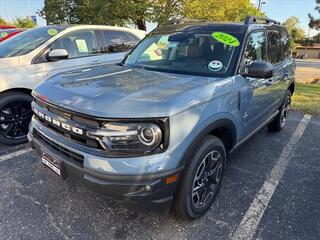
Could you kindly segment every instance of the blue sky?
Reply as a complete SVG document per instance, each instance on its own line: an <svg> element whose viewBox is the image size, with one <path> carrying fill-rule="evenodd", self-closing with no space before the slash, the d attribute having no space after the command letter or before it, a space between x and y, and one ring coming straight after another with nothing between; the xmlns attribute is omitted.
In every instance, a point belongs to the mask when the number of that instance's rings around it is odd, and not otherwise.
<svg viewBox="0 0 320 240"><path fill-rule="evenodd" d="M296 16L300 19L301 25L305 30L308 34L308 13L312 13L317 14L314 10L315 4L315 0L263 0L267 3L262 6L262 10L271 18L278 20L282 22L291 16ZM0 0L0 16L5 19L10 20L17 16L22 16L35 15L38 9L42 8L45 0ZM41 26L45 25L45 21L38 16L38 25ZM311 31L311 35L317 34L317 31ZM257 3L259 0L252 0ZM149 28L154 26L152 23Z"/></svg>

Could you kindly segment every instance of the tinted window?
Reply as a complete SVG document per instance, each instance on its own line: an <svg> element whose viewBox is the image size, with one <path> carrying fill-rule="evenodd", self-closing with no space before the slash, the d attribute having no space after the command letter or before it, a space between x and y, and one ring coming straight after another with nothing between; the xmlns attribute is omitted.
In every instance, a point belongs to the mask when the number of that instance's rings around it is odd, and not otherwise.
<svg viewBox="0 0 320 240"><path fill-rule="evenodd" d="M283 59L282 51L281 47L281 43L280 39L281 37L279 32L271 31L273 32L268 32L269 51L269 54L270 62L274 64L282 61Z"/></svg>
<svg viewBox="0 0 320 240"><path fill-rule="evenodd" d="M281 31L281 40L280 38L281 43L282 53L284 58L286 58L290 56L290 43L288 34L286 30L282 30L284 31Z"/></svg>
<svg viewBox="0 0 320 240"><path fill-rule="evenodd" d="M128 33L122 31L106 30L104 31L103 32L102 30L106 45L103 49L104 49L104 52L113 53L128 51L128 50L132 49L135 44L135 42Z"/></svg>
<svg viewBox="0 0 320 240"><path fill-rule="evenodd" d="M72 58L83 57L99 53L96 39L94 30L85 30L83 31L77 31L69 33L62 37L58 39L52 44L51 49L66 49L69 55L69 58Z"/></svg>
<svg viewBox="0 0 320 240"><path fill-rule="evenodd" d="M26 54L34 50L54 36L61 31L65 29L64 27L54 26L48 26L46 27L36 28L23 32L16 36L5 41L0 44L0 58L6 57L10 57L19 56Z"/></svg>
<svg viewBox="0 0 320 240"><path fill-rule="evenodd" d="M224 74L228 71L233 54L235 49L239 48L240 42L239 45L233 46L219 41L212 36L212 32L205 33L183 32L174 32L169 34L156 34L150 35L143 39L126 60L126 65L146 68L150 70L196 75L215 76ZM220 33L223 35L232 37L234 39L238 39L238 36L233 33Z"/></svg>
<svg viewBox="0 0 320 240"><path fill-rule="evenodd" d="M252 63L250 62L257 61L268 61L268 59L266 49L267 44L266 43L266 36L264 32L255 32L250 35L250 36L247 43L245 54L245 65L248 65Z"/></svg>

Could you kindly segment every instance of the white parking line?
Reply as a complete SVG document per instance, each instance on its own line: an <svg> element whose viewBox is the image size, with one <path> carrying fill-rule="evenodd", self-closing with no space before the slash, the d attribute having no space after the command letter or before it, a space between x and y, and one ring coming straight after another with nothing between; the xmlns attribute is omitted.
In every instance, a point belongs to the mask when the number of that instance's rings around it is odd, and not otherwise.
<svg viewBox="0 0 320 240"><path fill-rule="evenodd" d="M19 150L8 154L3 156L0 156L0 162L3 162L18 156L28 153L34 150L30 148L26 148L26 149Z"/></svg>
<svg viewBox="0 0 320 240"><path fill-rule="evenodd" d="M299 140L302 136L311 118L311 115L306 114L299 124L286 147L283 150L276 164L271 171L257 195L255 197L250 207L247 211L234 235L233 234L232 240L250 240L253 236L266 209L269 203L274 192L278 185L280 180L284 173L294 150Z"/></svg>

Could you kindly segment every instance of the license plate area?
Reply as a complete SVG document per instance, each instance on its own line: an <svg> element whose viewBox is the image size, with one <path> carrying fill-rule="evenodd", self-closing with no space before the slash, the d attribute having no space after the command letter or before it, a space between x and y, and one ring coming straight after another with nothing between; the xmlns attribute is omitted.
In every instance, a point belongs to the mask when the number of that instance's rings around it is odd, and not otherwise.
<svg viewBox="0 0 320 240"><path fill-rule="evenodd" d="M55 173L61 177L63 179L65 178L64 173L63 162L56 159L49 155L45 153L42 153L42 157L41 160L44 165L50 169Z"/></svg>

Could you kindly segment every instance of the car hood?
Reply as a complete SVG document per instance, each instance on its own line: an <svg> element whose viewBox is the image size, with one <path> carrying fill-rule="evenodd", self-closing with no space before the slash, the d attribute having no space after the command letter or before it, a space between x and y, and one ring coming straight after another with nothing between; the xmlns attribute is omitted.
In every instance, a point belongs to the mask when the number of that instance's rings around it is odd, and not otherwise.
<svg viewBox="0 0 320 240"><path fill-rule="evenodd" d="M19 66L19 57L13 57L9 58L0 58L0 70L6 69Z"/></svg>
<svg viewBox="0 0 320 240"><path fill-rule="evenodd" d="M178 113L203 102L210 100L216 91L223 95L223 91L217 91L217 89L227 89L222 86L231 82L231 77L229 80L216 78L167 73L147 70L139 68L130 68L113 65L104 65L62 73L54 76L38 86L35 90L35 94L55 105L74 111L93 116L108 118L164 117Z"/></svg>

